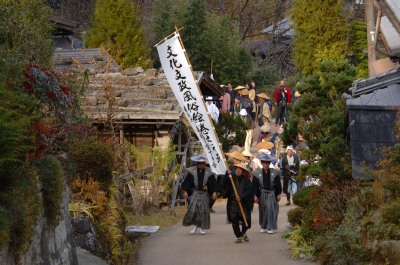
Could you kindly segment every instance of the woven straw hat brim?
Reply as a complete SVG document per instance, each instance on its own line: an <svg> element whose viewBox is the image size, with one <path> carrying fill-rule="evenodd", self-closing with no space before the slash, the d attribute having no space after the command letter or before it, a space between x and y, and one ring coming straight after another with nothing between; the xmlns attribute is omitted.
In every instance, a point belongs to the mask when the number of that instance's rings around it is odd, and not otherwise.
<svg viewBox="0 0 400 265"><path fill-rule="evenodd" d="M261 93L256 95L258 96L257 97L263 98L266 99L270 99L265 93Z"/></svg>
<svg viewBox="0 0 400 265"><path fill-rule="evenodd" d="M248 160L244 155L237 151L233 151L232 153L226 153L227 156L232 158L235 159L242 161L246 161Z"/></svg>
<svg viewBox="0 0 400 265"><path fill-rule="evenodd" d="M248 95L251 93L246 89L244 89L237 92L239 93L239 94L243 96Z"/></svg>
<svg viewBox="0 0 400 265"><path fill-rule="evenodd" d="M246 88L243 86L239 86L234 89L236 91L241 90Z"/></svg>
<svg viewBox="0 0 400 265"><path fill-rule="evenodd" d="M264 149L271 150L274 146L275 145L271 142L267 141L263 141L259 143L258 143L256 147L259 149Z"/></svg>
<svg viewBox="0 0 400 265"><path fill-rule="evenodd" d="M240 168L245 171L249 173L249 171L247 167L243 164L234 164L233 166L236 170L236 168Z"/></svg>

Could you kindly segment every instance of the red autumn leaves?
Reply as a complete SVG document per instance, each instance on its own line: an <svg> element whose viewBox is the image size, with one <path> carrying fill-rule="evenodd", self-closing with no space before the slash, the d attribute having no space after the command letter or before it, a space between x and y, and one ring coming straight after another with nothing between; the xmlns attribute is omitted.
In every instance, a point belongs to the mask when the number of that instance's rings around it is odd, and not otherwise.
<svg viewBox="0 0 400 265"><path fill-rule="evenodd" d="M23 70L23 74L27 79L23 84L24 89L28 92L33 93L40 99L46 101L45 96L49 100L70 101L70 88L59 84L59 79L57 75L53 72L47 69L34 64L30 64Z"/></svg>

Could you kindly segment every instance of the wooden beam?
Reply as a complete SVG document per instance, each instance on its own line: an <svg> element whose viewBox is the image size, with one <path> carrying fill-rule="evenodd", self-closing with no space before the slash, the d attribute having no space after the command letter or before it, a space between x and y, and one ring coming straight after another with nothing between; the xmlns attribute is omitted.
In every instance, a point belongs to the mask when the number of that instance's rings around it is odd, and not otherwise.
<svg viewBox="0 0 400 265"><path fill-rule="evenodd" d="M375 25L374 4L374 0L366 0L365 3L365 17L367 29L367 34L368 56L368 61L369 77L375 76L374 75L372 64L372 62L376 60L376 53L374 47L375 41L378 41L376 40L372 40L375 35Z"/></svg>

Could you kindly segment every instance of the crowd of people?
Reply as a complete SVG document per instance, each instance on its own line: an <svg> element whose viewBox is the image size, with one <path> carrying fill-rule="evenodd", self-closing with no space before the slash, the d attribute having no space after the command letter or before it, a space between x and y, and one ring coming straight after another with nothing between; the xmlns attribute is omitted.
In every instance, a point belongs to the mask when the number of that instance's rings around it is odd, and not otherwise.
<svg viewBox="0 0 400 265"><path fill-rule="evenodd" d="M277 227L277 219L282 192L286 195L287 205L291 205L291 195L295 193L298 187L296 178L300 169L300 160L299 155L307 146L303 138L299 134L297 147L288 146L284 148L280 136L283 131L281 124L289 120L288 105L296 103L301 96L296 87L292 89L286 86L283 80L275 90L272 101L265 93L260 93L253 82L245 86L239 86L233 89L231 84L223 86L224 94L215 105L213 97L206 97L207 107L213 121L218 122L220 113L228 113L241 117L247 125L246 139L243 144L244 148L225 153L231 163L225 175L215 176L206 165L208 159L204 156L193 156L191 159L196 165L187 169L186 175L181 185L184 198L188 199L188 209L183 221L184 226L193 226L191 231L193 235L199 228L200 234L206 234L205 230L210 228L210 212L214 212L212 207L217 197L227 198L227 218L236 237L235 243L248 242L249 238L246 232L251 226L251 214L254 204L258 204L260 232L273 234ZM257 138L257 153L252 153L253 131L258 126L260 132ZM275 111L275 120L271 117Z"/></svg>

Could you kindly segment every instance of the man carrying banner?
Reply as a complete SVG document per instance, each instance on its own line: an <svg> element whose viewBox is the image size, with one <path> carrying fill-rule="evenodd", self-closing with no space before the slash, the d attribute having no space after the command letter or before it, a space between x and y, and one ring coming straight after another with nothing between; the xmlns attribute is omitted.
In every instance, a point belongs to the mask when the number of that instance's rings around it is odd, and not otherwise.
<svg viewBox="0 0 400 265"><path fill-rule="evenodd" d="M263 167L259 169L252 172L253 178L254 199L256 203L259 203L259 223L261 226L261 233L267 232L272 235L277 228L277 218L279 210L279 206L278 203L281 198L282 188L280 180L281 172L282 171L270 168L270 164L275 158L269 155L265 154L257 155L257 157L261 162L262 166Z"/></svg>
<svg viewBox="0 0 400 265"><path fill-rule="evenodd" d="M214 175L210 168L206 167L207 157L203 156L192 156L191 160L197 163L197 166L191 167L186 169L187 174L181 185L181 190L182 188L184 198L187 199L190 195L190 201L186 215L184 217L182 225L187 226L194 225L190 233L192 234L196 233L198 227L201 235L206 235L205 229L210 229L210 220L209 203L208 190L212 195L212 200L216 200L217 196L218 186Z"/></svg>
<svg viewBox="0 0 400 265"><path fill-rule="evenodd" d="M236 239L235 243L249 242L249 239L245 232L251 227L251 206L253 202L253 189L251 180L247 176L249 172L247 168L244 164L240 163L238 164L234 164L235 172L232 176L233 181L229 180L228 174L225 175L224 181L224 185L226 188L225 198L228 198L227 204L227 208L228 220L232 223L232 227L235 235L237 239ZM240 201L243 207L243 211L249 227L246 227L239 205ZM233 182L237 191L237 196L234 191ZM242 229L240 229L239 222L240 220L242 223Z"/></svg>

